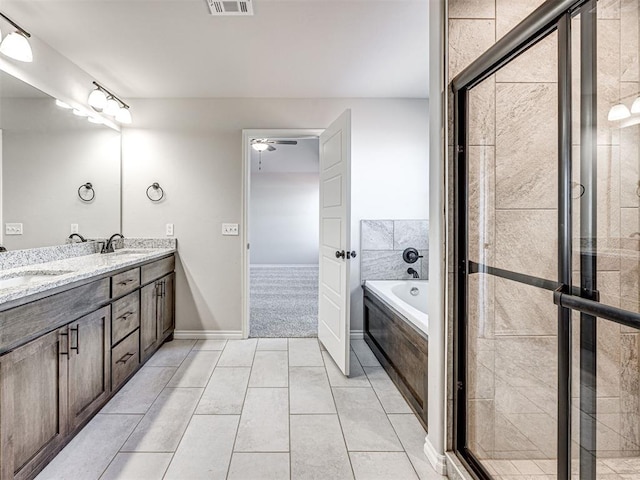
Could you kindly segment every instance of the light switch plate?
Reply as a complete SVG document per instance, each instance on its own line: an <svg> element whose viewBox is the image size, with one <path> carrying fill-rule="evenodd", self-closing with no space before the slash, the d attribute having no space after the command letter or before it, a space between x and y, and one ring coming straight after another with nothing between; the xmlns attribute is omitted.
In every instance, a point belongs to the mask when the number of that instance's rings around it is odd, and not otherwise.
<svg viewBox="0 0 640 480"><path fill-rule="evenodd" d="M239 227L237 223L223 223L222 226L222 235L229 236L238 236L239 234Z"/></svg>
<svg viewBox="0 0 640 480"><path fill-rule="evenodd" d="M8 235L22 235L23 233L23 224L21 223L6 223L5 226L5 234Z"/></svg>
<svg viewBox="0 0 640 480"><path fill-rule="evenodd" d="M71 224L70 231L71 234L75 234L79 233L79 225L77 224Z"/></svg>
<svg viewBox="0 0 640 480"><path fill-rule="evenodd" d="M166 226L166 235L169 236L173 236L174 234L174 224L170 223L167 223Z"/></svg>

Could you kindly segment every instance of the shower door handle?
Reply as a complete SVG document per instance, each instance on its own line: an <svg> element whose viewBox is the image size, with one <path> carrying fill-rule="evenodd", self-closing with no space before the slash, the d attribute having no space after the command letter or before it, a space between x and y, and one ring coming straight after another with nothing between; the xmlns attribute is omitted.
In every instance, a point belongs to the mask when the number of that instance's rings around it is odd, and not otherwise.
<svg viewBox="0 0 640 480"><path fill-rule="evenodd" d="M336 251L335 254L336 258L345 258L345 250L341 250L343 251Z"/></svg>

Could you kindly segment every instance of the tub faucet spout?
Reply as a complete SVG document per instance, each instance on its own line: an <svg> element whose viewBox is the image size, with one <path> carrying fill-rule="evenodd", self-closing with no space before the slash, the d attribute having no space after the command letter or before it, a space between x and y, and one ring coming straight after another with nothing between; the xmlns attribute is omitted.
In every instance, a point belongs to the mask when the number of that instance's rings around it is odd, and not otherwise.
<svg viewBox="0 0 640 480"><path fill-rule="evenodd" d="M419 275L417 271L411 267L407 269L407 272L408 274L413 276L414 279L418 279L419 277Z"/></svg>

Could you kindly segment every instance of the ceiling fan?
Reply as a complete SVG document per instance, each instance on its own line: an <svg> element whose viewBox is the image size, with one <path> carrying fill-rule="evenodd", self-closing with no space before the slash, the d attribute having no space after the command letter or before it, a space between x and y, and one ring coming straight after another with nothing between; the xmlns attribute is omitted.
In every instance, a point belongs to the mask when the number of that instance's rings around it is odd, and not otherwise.
<svg viewBox="0 0 640 480"><path fill-rule="evenodd" d="M268 151L273 151L277 149L272 145L276 144L281 145L297 145L298 142L295 140L280 140L258 139L251 139L251 145L253 149L259 152Z"/></svg>

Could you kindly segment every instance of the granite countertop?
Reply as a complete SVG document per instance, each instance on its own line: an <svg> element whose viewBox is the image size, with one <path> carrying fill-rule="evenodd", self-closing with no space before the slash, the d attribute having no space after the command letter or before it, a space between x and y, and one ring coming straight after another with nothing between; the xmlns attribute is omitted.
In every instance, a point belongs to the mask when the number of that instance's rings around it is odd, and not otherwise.
<svg viewBox="0 0 640 480"><path fill-rule="evenodd" d="M168 255L175 252L176 248L124 248L113 253L107 254L97 253L48 262L22 266L14 268L0 270L0 304L36 294L58 287L113 271ZM10 279L15 279L14 283Z"/></svg>

